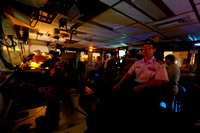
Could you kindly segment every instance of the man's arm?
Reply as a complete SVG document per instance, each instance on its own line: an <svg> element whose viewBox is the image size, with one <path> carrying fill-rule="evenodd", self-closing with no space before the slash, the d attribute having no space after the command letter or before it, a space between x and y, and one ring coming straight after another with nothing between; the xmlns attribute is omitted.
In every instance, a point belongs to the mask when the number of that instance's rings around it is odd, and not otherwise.
<svg viewBox="0 0 200 133"><path fill-rule="evenodd" d="M113 88L113 91L115 91L115 90L120 88L120 85L132 75L133 74L131 74L127 72L122 78L119 82L120 83L116 84Z"/></svg>
<svg viewBox="0 0 200 133"><path fill-rule="evenodd" d="M130 68L129 70L123 77L119 82L118 84L113 87L113 91L115 91L117 89L118 90L119 89L121 84L126 80L134 73L135 69L135 64L136 64L138 63L134 63Z"/></svg>
<svg viewBox="0 0 200 133"><path fill-rule="evenodd" d="M149 87L158 86L162 85L163 81L164 80L158 80L152 79L152 80L143 84L144 87Z"/></svg>
<svg viewBox="0 0 200 133"><path fill-rule="evenodd" d="M144 83L140 85L134 87L133 90L136 92L138 92L147 87L159 86L162 85L163 81L164 80L158 80L152 79L151 81Z"/></svg>

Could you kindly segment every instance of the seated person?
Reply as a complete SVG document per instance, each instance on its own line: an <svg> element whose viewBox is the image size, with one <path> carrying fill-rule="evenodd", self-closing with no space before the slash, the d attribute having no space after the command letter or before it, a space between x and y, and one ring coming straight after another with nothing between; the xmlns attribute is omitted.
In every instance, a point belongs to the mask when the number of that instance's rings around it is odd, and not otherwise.
<svg viewBox="0 0 200 133"><path fill-rule="evenodd" d="M134 82L130 82L132 83L132 87L129 85L125 86L127 87L120 90L123 94L123 89L125 90L125 95L124 99L128 97L132 97L136 98L136 95L140 95L138 98L141 100L135 99L131 101L137 102L141 102L139 103L144 104L149 107L148 109L152 108L153 109L152 103L154 102L157 95L162 88L155 87L157 86L161 86L164 81L168 82L168 75L166 70L165 65L162 65L158 62L156 60L153 55L156 50L155 44L151 41L147 40L142 49L142 51L144 58L135 62L130 68L128 72L121 79L118 84L117 84L113 87L113 91L118 90L124 81L126 80L134 74L135 74L135 77ZM135 107L138 109L143 109L141 108ZM134 96L131 95L133 94Z"/></svg>
<svg viewBox="0 0 200 133"><path fill-rule="evenodd" d="M41 51L40 50L36 50L36 53L33 57L33 62L37 63L44 62L47 60L44 56L41 55Z"/></svg>
<svg viewBox="0 0 200 133"><path fill-rule="evenodd" d="M145 43L142 49L142 52L144 56L144 58L140 60L135 62L130 68L129 70L120 81L118 84L113 87L113 90L119 89L121 84L127 79L134 73L136 74L136 77L135 82L142 84L137 86L136 86L132 89L137 92L138 92L142 90L143 88L148 87L163 85L162 84L163 81L168 81L168 77L167 72L165 67L156 61L156 60L153 55L153 54L156 50L156 49L153 42L148 42L150 43Z"/></svg>
<svg viewBox="0 0 200 133"><path fill-rule="evenodd" d="M49 59L47 60L42 64L41 63L41 67L46 68L44 67L49 67L50 72L54 67L54 66L57 61L61 61L60 60L57 56L57 53L54 51L49 51L48 56L49 54Z"/></svg>

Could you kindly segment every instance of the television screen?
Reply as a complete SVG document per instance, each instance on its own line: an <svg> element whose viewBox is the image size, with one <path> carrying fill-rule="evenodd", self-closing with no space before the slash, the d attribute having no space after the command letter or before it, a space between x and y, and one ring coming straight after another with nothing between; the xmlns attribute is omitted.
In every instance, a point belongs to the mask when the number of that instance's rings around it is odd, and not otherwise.
<svg viewBox="0 0 200 133"><path fill-rule="evenodd" d="M121 57L125 56L126 52L126 49L122 49L124 50L119 50L119 57Z"/></svg>

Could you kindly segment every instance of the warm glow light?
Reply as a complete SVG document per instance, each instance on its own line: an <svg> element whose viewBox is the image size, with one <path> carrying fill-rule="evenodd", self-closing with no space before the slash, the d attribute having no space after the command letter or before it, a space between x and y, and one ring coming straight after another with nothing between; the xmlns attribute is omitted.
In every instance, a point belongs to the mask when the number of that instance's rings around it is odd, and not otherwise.
<svg viewBox="0 0 200 133"><path fill-rule="evenodd" d="M31 64L29 66L32 68L39 68L41 64L42 63L31 62Z"/></svg>
<svg viewBox="0 0 200 133"><path fill-rule="evenodd" d="M19 48L15 48L15 51L20 51L20 49Z"/></svg>
<svg viewBox="0 0 200 133"><path fill-rule="evenodd" d="M191 58L190 63L192 66L195 62L195 54L191 54Z"/></svg>
<svg viewBox="0 0 200 133"><path fill-rule="evenodd" d="M92 50L94 49L89 49L90 52L94 51Z"/></svg>
<svg viewBox="0 0 200 133"><path fill-rule="evenodd" d="M92 47L94 46L90 46L89 49L90 52L92 52L94 48Z"/></svg>
<svg viewBox="0 0 200 133"><path fill-rule="evenodd" d="M43 52L42 51L42 56L46 56L47 55Z"/></svg>
<svg viewBox="0 0 200 133"><path fill-rule="evenodd" d="M3 46L3 50L7 50L7 47L5 46Z"/></svg>

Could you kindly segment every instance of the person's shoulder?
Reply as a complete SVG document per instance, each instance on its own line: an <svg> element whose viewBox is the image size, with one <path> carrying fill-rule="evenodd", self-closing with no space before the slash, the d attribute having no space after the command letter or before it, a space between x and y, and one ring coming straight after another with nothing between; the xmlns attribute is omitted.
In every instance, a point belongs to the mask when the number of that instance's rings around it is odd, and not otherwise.
<svg viewBox="0 0 200 133"><path fill-rule="evenodd" d="M174 67L178 67L178 65L177 64L173 64Z"/></svg>
<svg viewBox="0 0 200 133"><path fill-rule="evenodd" d="M143 64L144 64L144 60L142 59L140 60L138 60L133 63L131 67L135 67L140 66Z"/></svg>
<svg viewBox="0 0 200 133"><path fill-rule="evenodd" d="M143 58L139 60L136 59L135 63L140 63L144 62L144 59Z"/></svg>
<svg viewBox="0 0 200 133"><path fill-rule="evenodd" d="M175 69L180 70L179 66L176 64L172 64L172 68Z"/></svg>
<svg viewBox="0 0 200 133"><path fill-rule="evenodd" d="M165 63L160 62L156 60L155 61L154 66L158 67L159 68L166 68L166 67Z"/></svg>

